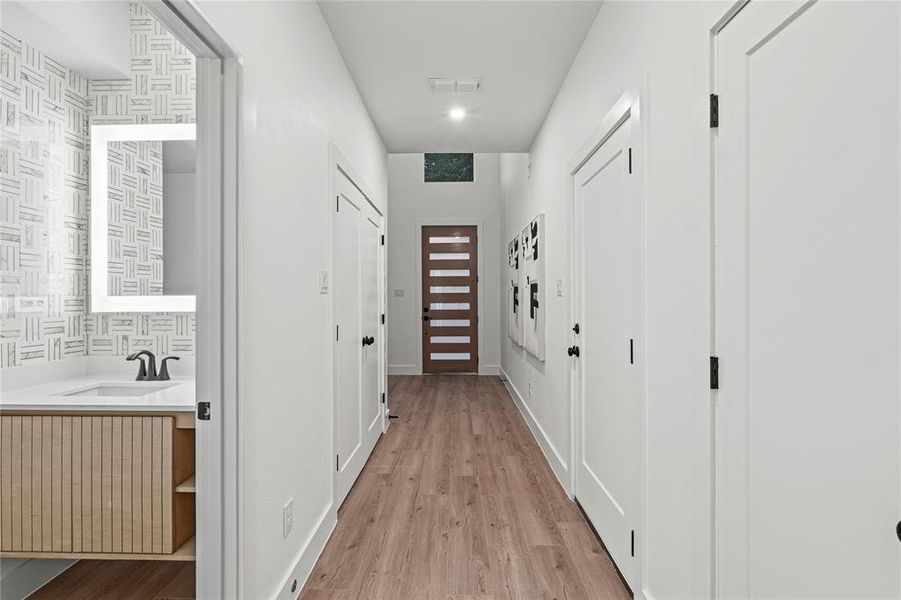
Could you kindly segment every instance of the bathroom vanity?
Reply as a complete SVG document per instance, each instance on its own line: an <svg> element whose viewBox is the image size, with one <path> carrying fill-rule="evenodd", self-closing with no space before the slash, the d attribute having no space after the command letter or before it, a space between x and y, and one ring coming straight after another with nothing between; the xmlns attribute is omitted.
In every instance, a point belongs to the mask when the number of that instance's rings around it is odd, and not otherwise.
<svg viewBox="0 0 901 600"><path fill-rule="evenodd" d="M5 392L0 407L0 558L28 558L194 560L195 493L195 394L193 378L164 381L138 381L117 377L81 377Z"/></svg>

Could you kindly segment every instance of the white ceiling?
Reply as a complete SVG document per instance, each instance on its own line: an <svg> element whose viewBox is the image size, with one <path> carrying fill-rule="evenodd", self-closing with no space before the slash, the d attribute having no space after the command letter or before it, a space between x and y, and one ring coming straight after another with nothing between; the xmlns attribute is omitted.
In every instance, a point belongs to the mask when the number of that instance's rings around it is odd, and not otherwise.
<svg viewBox="0 0 901 600"><path fill-rule="evenodd" d="M322 1L318 2L371 115L390 152L512 152L528 150L564 78L600 8L601 1L368 1ZM482 90L474 94L437 94L430 91L429 77L458 78L484 78ZM448 110L456 105L467 109L465 120L456 123L448 117Z"/></svg>
<svg viewBox="0 0 901 600"><path fill-rule="evenodd" d="M4 31L34 47L78 73L90 79L119 79L131 77L131 54L129 45L130 19L128 2L117 2L106 0L24 0L18 1L2 0L2 22Z"/></svg>

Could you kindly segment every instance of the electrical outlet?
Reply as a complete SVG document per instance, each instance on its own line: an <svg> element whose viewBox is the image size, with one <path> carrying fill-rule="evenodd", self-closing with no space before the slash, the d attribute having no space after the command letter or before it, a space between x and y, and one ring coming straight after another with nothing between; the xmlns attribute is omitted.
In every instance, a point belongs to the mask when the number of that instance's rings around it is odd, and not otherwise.
<svg viewBox="0 0 901 600"><path fill-rule="evenodd" d="M559 297L563 297L564 293L564 283L562 278L558 278L556 281L557 292L557 296Z"/></svg>
<svg viewBox="0 0 901 600"><path fill-rule="evenodd" d="M283 507L283 538L287 539L293 527L294 515L294 501L291 497Z"/></svg>
<svg viewBox="0 0 901 600"><path fill-rule="evenodd" d="M320 295L329 295L329 271L325 269L321 269L319 272L319 291Z"/></svg>
<svg viewBox="0 0 901 600"><path fill-rule="evenodd" d="M533 383L534 382L530 381L528 383L528 393L530 399L532 397L533 387Z"/></svg>
<svg viewBox="0 0 901 600"><path fill-rule="evenodd" d="M404 298L405 296L405 288L394 288L393 291L393 297L396 298Z"/></svg>

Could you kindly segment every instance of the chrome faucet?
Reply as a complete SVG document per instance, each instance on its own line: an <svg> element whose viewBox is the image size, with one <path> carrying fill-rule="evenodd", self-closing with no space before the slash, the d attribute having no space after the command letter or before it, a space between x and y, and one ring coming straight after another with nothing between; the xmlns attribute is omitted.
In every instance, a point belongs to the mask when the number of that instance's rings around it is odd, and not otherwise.
<svg viewBox="0 0 901 600"><path fill-rule="evenodd" d="M170 380L167 364L167 360L181 360L176 356L171 356L167 357L162 360L159 372L157 372L156 363L156 357L150 350L143 350L130 354L126 357L127 361L141 360L136 381L165 381ZM147 356L148 360L146 366L143 356Z"/></svg>

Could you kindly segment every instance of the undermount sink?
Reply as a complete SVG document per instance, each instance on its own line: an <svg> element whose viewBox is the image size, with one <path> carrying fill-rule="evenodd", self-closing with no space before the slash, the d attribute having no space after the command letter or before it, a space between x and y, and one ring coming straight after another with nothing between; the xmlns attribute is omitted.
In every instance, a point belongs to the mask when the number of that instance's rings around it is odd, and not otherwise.
<svg viewBox="0 0 901 600"><path fill-rule="evenodd" d="M143 397L160 391L173 386L176 383L170 383L159 385L152 385L102 384L94 386L89 388L68 392L61 395L68 397L74 396L103 397Z"/></svg>

